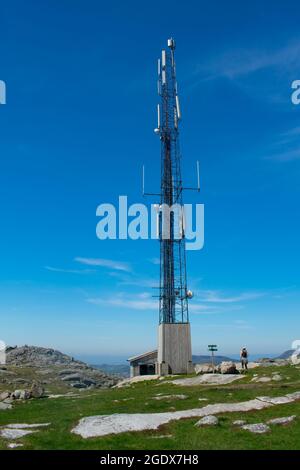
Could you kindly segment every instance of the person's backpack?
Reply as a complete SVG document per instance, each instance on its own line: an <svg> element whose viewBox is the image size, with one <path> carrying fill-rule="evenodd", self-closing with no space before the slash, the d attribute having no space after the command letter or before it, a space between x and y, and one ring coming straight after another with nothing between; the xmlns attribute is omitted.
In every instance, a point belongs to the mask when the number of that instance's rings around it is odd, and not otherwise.
<svg viewBox="0 0 300 470"><path fill-rule="evenodd" d="M248 355L247 350L242 350L242 354L241 354L243 358L247 358Z"/></svg>

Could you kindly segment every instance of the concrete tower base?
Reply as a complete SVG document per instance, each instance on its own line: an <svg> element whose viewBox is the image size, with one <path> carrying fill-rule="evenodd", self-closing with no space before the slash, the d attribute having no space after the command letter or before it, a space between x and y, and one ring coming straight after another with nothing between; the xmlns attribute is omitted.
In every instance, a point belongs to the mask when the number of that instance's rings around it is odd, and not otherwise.
<svg viewBox="0 0 300 470"><path fill-rule="evenodd" d="M194 372L192 361L191 340L190 323L163 323L159 325L158 332L158 355L156 367L156 372L158 375L181 374L188 374Z"/></svg>

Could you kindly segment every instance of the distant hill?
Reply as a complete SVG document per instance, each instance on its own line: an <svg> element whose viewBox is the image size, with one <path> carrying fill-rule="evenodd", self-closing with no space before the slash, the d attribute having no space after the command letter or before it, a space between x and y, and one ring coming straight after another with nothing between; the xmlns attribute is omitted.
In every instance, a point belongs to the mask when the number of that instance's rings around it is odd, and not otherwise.
<svg viewBox="0 0 300 470"><path fill-rule="evenodd" d="M103 363L105 364L92 364L92 366L103 371L109 375L113 375L126 378L130 376L130 368L129 364L109 364ZM193 355L192 357L193 363L198 364L211 363L211 356L207 355ZM214 356L214 361L216 365L224 361L229 361L238 362L234 359L230 358L226 356L220 356L216 355L218 356Z"/></svg>
<svg viewBox="0 0 300 470"><path fill-rule="evenodd" d="M18 347L6 347L6 367L14 367L13 372L8 371L8 373L2 372L1 377L2 383L5 378L7 383L23 383L30 382L30 377L35 375L35 379L45 384L57 384L80 389L87 388L102 387L107 388L115 385L121 378L105 372L98 368L92 367L81 361L76 360L72 357L51 348L46 348L26 345ZM21 377L14 377L16 373Z"/></svg>
<svg viewBox="0 0 300 470"><path fill-rule="evenodd" d="M198 364L210 363L211 361L211 356L209 355L193 355L192 358L193 363ZM228 357L219 355L215 355L214 358L214 362L216 365L219 364L224 361L230 361L237 362L236 360Z"/></svg>
<svg viewBox="0 0 300 470"><path fill-rule="evenodd" d="M293 354L295 350L293 349L289 350L288 350L282 353L280 356L276 357L276 359L287 359Z"/></svg>
<svg viewBox="0 0 300 470"><path fill-rule="evenodd" d="M54 349L41 347L24 345L25 346L6 347L6 360L7 364L19 366L21 365L36 366L63 365L81 366L82 367L87 366L84 362L75 360L74 358Z"/></svg>
<svg viewBox="0 0 300 470"><path fill-rule="evenodd" d="M129 377L130 375L130 366L127 364L103 364L97 365L99 364L93 364L92 366L103 371L108 374L116 375L122 377Z"/></svg>

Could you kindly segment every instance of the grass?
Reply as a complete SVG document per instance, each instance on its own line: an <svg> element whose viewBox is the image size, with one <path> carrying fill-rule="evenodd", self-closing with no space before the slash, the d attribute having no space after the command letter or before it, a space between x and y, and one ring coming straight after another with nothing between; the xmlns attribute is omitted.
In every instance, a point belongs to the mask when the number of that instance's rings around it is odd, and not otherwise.
<svg viewBox="0 0 300 470"><path fill-rule="evenodd" d="M139 449L143 450L236 449L300 449L300 402L276 406L264 410L245 413L230 413L219 415L220 422L217 427L198 428L194 426L198 419L186 419L172 422L155 431L131 432L90 439L84 439L70 432L82 417L101 414L159 412L197 408L213 403L245 401L262 395L279 396L300 390L300 370L293 366L259 368L250 371L242 380L226 386L206 386L184 387L171 384L166 381L154 381L135 384L129 388L98 390L80 392L80 398L65 398L32 400L16 403L11 410L0 411L0 425L12 423L28 423L51 422L50 428L43 428L38 432L24 437L18 441L25 445L22 449L85 449L126 450ZM292 415L296 414L298 418L287 426L272 426L271 432L261 435L256 435L234 427L231 423L237 419L244 419L249 423L264 422L272 418ZM261 384L250 382L254 374L271 376L272 372L281 373L283 381ZM152 397L159 393L168 394L185 394L188 398L184 400L153 400ZM0 438L0 449L6 449L8 441ZM63 392L55 384L55 393ZM208 398L207 402L201 402L198 398ZM156 438L162 435L170 435L171 437Z"/></svg>

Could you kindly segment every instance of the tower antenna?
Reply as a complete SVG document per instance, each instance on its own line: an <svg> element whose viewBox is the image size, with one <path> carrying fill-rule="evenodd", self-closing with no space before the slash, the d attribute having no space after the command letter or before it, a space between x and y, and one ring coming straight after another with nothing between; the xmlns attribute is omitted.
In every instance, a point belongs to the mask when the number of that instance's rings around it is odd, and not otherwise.
<svg viewBox="0 0 300 470"><path fill-rule="evenodd" d="M161 145L161 173L160 204L161 210L159 222L160 256L159 318L159 329L158 350L157 373L161 375L192 372L191 338L188 305L188 301L192 296L192 292L187 289L186 260L184 228L183 199L183 189L194 189L199 190L199 165L197 161L197 188L184 188L182 183L181 168L181 159L179 143L179 126L182 115L180 105L176 76L175 49L175 42L172 37L167 43L168 47L162 51L161 58L158 62L158 92L160 99L158 107L158 125L154 132L160 137ZM169 230L167 238L165 234L166 225ZM175 206L179 207L179 213L176 213ZM176 236L178 232L178 223L180 236ZM170 209L165 211L165 207Z"/></svg>

